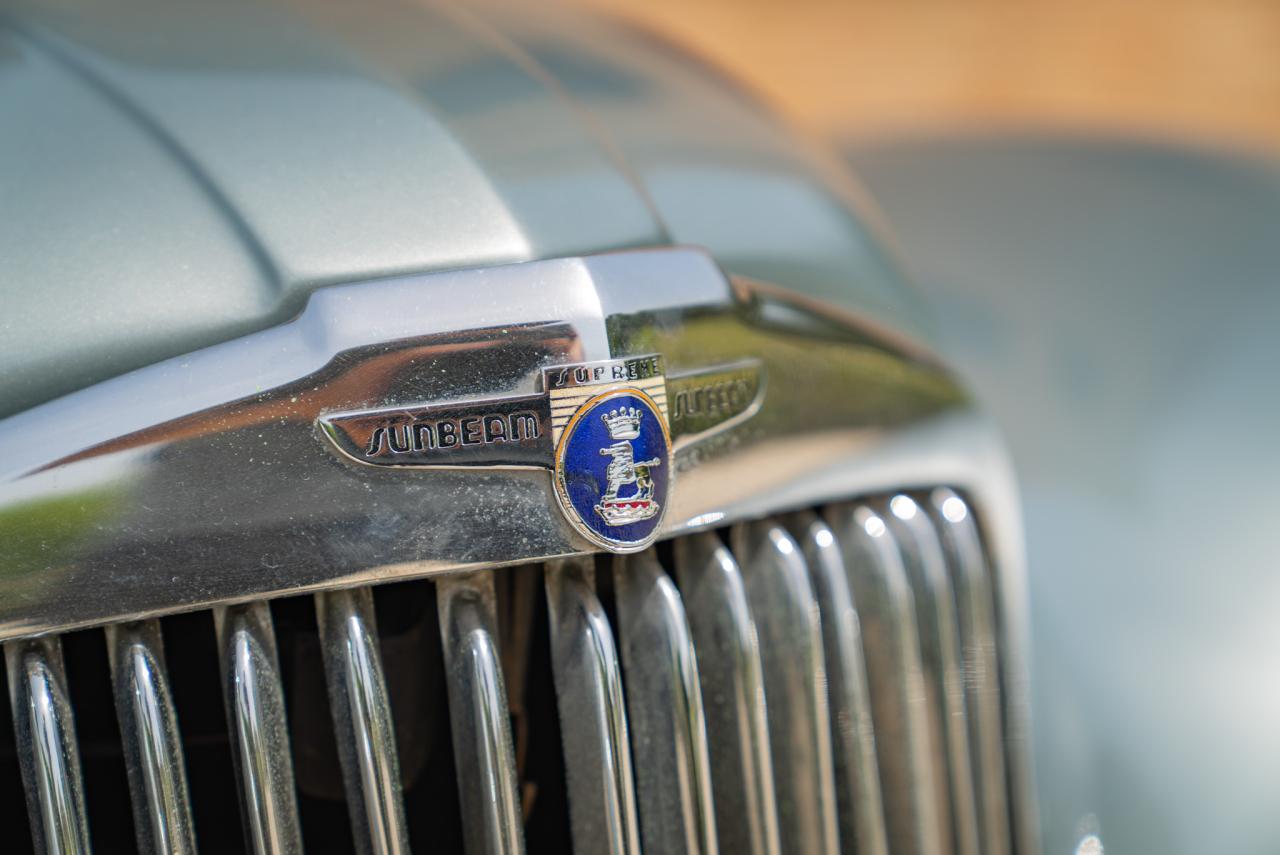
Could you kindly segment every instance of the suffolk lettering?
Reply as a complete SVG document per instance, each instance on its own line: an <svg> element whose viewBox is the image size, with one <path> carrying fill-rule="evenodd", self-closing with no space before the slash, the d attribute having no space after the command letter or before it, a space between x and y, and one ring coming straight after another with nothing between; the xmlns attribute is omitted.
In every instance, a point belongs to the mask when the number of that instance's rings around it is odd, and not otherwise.
<svg viewBox="0 0 1280 855"><path fill-rule="evenodd" d="M698 418L712 418L732 415L745 409L753 399L755 391L753 385L743 378L733 378L689 389L682 389L676 392L673 399L672 421L680 421Z"/></svg>

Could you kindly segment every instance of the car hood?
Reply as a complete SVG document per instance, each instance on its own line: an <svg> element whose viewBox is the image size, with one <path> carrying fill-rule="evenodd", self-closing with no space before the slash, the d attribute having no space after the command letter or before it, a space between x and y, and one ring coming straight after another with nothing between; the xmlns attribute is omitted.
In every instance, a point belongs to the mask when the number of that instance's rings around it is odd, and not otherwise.
<svg viewBox="0 0 1280 855"><path fill-rule="evenodd" d="M10 215L0 219L5 311L0 322L0 417L138 367L281 322L299 311L312 291L327 284L409 273L676 243L704 245L729 272L777 282L927 340L922 304L896 272L849 175L823 153L803 143L732 85L658 40L619 24L560 12L400 3L173 4L130 2L22 4L0 19L0 109L9 130L0 136L0 183Z"/></svg>

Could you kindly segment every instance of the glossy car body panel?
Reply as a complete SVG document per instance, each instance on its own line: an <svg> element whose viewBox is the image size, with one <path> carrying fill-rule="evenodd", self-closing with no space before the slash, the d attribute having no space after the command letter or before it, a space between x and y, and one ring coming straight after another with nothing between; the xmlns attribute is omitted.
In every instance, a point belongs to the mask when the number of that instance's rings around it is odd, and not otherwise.
<svg viewBox="0 0 1280 855"><path fill-rule="evenodd" d="M0 22L0 109L13 131L0 138L0 180L11 215L0 220L3 278L26 284L7 298L0 348L0 417L133 368L281 322L300 310L311 290L334 282L572 255L671 242L705 246L733 273L778 282L923 336L920 307L864 226L850 178L837 167L798 148L792 134L688 59L624 28L542 8L503 7L476 12L442 4L226 4L190 10L147 0L122 0L86 8L54 2L20 4Z"/></svg>

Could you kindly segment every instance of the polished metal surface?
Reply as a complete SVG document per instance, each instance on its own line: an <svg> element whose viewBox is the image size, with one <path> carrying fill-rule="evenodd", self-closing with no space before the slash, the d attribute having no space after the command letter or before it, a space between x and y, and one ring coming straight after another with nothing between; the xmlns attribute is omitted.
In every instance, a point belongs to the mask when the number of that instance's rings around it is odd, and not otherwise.
<svg viewBox="0 0 1280 855"><path fill-rule="evenodd" d="M371 591L367 588L321 593L314 599L325 664L325 671L356 850L363 855L405 855L409 850L401 790L400 772L390 705L383 673Z"/></svg>
<svg viewBox="0 0 1280 855"><path fill-rule="evenodd" d="M214 612L222 670L230 740L237 773L247 848L255 855L293 855L303 852L286 713L271 613L266 602L224 607Z"/></svg>
<svg viewBox="0 0 1280 855"><path fill-rule="evenodd" d="M583 855L639 855L640 839L622 675L612 631L594 589L594 569L590 557L548 563L544 571L551 633L552 660L567 777L570 817L574 852Z"/></svg>
<svg viewBox="0 0 1280 855"><path fill-rule="evenodd" d="M467 855L518 855L524 851L522 818L507 703L498 646L492 573L444 576L437 583L437 603L445 660L454 753Z"/></svg>
<svg viewBox="0 0 1280 855"><path fill-rule="evenodd" d="M863 503L829 506L830 525L810 510L731 527L732 554L713 533L697 533L676 539L673 552L690 611L653 550L613 559L611 579L617 605L619 648L594 588L594 558L553 561L544 574L575 851L716 853L725 839L745 838L744 851L887 852L884 815L873 786L883 774L889 816L905 805L915 826L892 851L928 853L954 851L946 823L935 814L958 797L950 787L993 796L981 756L957 783L946 777L946 730L927 727L931 697L918 646L913 681L910 645L932 642L919 625L937 617L920 613L920 555L931 548L960 604L953 629L964 645L968 692L982 690L988 720L964 719L977 745L994 734L994 763L1005 762L999 688L981 678L1000 666L999 627L992 603L992 572L971 506L954 489L936 488L923 506L903 492L868 501L894 516L888 523ZM437 582L464 827L471 852L523 852L521 809L497 639L494 574L445 575ZM381 672L370 588L319 593L314 603L358 852L407 852L390 708ZM269 607L264 602L215 610L249 848L255 852L301 852L283 702ZM141 851L190 852L195 850L177 724L169 696L159 622L149 621L106 627ZM758 815L717 813L716 793L769 805ZM32 649L49 662L57 640L9 642L10 661ZM1005 798L1002 828L982 829L1008 846L1011 817ZM756 772L770 785L749 793ZM710 691L714 700L705 713L701 698ZM515 569L536 580L537 567ZM889 734L877 748L877 726ZM858 672L865 651L868 674Z"/></svg>
<svg viewBox="0 0 1280 855"><path fill-rule="evenodd" d="M697 533L675 540L676 570L698 659L698 675L703 699L718 842L722 852L755 855L777 855L781 850L759 638L751 613L741 570L731 554L714 533Z"/></svg>
<svg viewBox="0 0 1280 855"><path fill-rule="evenodd" d="M986 855L1007 855L1012 849L1000 685L1000 667L991 569L986 560L979 531L972 511L962 497L949 488L938 488L929 493L927 504L931 519L941 538L956 599L971 754L982 851Z"/></svg>
<svg viewBox="0 0 1280 855"><path fill-rule="evenodd" d="M712 855L718 851L713 806L707 738L696 655L681 596L652 549L633 557L615 559L613 569L631 741L641 759L635 769L642 844L648 852Z"/></svg>
<svg viewBox="0 0 1280 855"><path fill-rule="evenodd" d="M264 596L342 587L391 576L415 576L579 553L591 547L558 512L550 476L538 469L417 471L357 464L336 450L315 425L327 414L489 400L538 393L544 368L661 353L688 406L689 441L677 445L673 461L674 485L662 535L905 483L999 484L999 446L973 414L961 389L930 355L860 319L752 282L730 283L707 255L693 249L665 248L332 286L314 292L303 314L289 323L123 376L0 421L0 515L18 528L39 529L50 513L71 515L39 550L17 541L0 544L0 561L16 569L0 580L0 638ZM693 410L727 418L725 429L707 434ZM767 380L803 376L803 384ZM830 393L815 407L814 389Z"/></svg>
<svg viewBox="0 0 1280 855"><path fill-rule="evenodd" d="M843 850L865 855L889 855L873 723L859 615L843 555L828 524L811 511L788 515L784 520L795 541L800 545L820 614L832 730L832 742L840 834Z"/></svg>
<svg viewBox="0 0 1280 855"><path fill-rule="evenodd" d="M880 505L881 516L894 532L913 592L925 679L935 750L941 749L948 783L939 805L950 818L956 855L977 855L980 851L969 739L969 724L964 682L964 668L955 595L938 533L924 509L910 496L899 493Z"/></svg>
<svg viewBox="0 0 1280 855"><path fill-rule="evenodd" d="M187 784L181 736L168 680L160 624L155 620L137 623L112 625L105 628L113 681L117 717L120 727L133 807L134 827L140 853L188 855L197 851Z"/></svg>
<svg viewBox="0 0 1280 855"><path fill-rule="evenodd" d="M895 537L879 514L862 503L843 503L828 507L825 514L841 551L861 623L890 851L898 855L933 855L952 851L951 834L939 805L947 784L945 765L931 731L913 594Z"/></svg>
<svg viewBox="0 0 1280 855"><path fill-rule="evenodd" d="M50 855L86 855L91 851L85 807L84 790L73 716L68 699L66 677L60 641L56 638L40 638L6 643L5 653L18 756L25 788L32 835L36 851Z"/></svg>
<svg viewBox="0 0 1280 855"><path fill-rule="evenodd" d="M819 614L801 548L777 521L765 520L735 526L730 540L741 567L748 600L759 638L781 840L785 852L835 854L839 848L826 671Z"/></svg>

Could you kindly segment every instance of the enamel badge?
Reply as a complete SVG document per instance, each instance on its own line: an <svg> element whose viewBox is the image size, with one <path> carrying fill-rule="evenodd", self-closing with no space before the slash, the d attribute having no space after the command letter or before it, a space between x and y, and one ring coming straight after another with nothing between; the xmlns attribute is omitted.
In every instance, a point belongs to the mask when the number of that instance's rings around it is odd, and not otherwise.
<svg viewBox="0 0 1280 855"><path fill-rule="evenodd" d="M667 505L672 473L670 430L667 422L665 381L659 356L553 369L544 374L551 404L555 460L554 473L557 496L565 515L578 531L594 543L616 551L631 551L645 547L656 537Z"/></svg>

